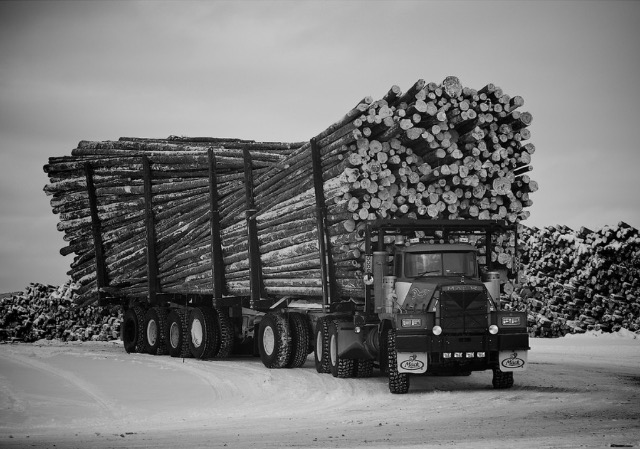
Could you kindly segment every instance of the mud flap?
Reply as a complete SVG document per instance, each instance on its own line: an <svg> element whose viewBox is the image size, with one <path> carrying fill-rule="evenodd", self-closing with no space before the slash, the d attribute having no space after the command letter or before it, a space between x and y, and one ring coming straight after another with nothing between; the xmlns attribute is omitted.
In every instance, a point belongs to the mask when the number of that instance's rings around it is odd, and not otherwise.
<svg viewBox="0 0 640 449"><path fill-rule="evenodd" d="M397 352L397 364L399 373L425 373L427 370L427 352Z"/></svg>
<svg viewBox="0 0 640 449"><path fill-rule="evenodd" d="M504 372L517 371L525 371L527 367L528 363L528 350L520 350L516 351L499 351L499 365L500 371Z"/></svg>

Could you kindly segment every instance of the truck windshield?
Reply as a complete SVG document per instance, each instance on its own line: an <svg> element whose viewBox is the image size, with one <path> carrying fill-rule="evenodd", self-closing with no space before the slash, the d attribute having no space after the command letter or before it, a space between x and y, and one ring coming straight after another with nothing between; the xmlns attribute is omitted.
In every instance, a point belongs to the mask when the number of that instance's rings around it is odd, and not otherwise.
<svg viewBox="0 0 640 449"><path fill-rule="evenodd" d="M411 277L434 276L457 276L476 277L476 258L474 252L440 252L436 253L406 253L405 258L405 277Z"/></svg>

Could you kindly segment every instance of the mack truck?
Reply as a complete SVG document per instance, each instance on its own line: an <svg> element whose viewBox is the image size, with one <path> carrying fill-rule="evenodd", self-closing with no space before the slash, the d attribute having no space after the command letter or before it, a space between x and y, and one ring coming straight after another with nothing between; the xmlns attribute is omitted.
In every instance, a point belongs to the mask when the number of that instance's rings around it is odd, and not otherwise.
<svg viewBox="0 0 640 449"><path fill-rule="evenodd" d="M513 372L526 370L529 345L525 312L500 311L500 272L479 264L491 250L492 236L514 230L516 226L497 221L469 220L377 220L366 223L367 263L366 284L373 286L360 308L355 303L349 312L337 311L331 314L319 314L314 321L314 349L316 369L320 372L330 372L336 377L368 376L373 364L388 376L391 393L407 393L412 376L438 374L467 375L474 371L492 370L494 388L510 388L513 384ZM271 351L271 333L276 331L263 324L260 329L261 354Z"/></svg>
<svg viewBox="0 0 640 449"><path fill-rule="evenodd" d="M212 293L167 293L158 288L153 213L147 213L147 294L133 297L124 296L107 279L101 244L101 234L90 164L86 166L88 199L92 214L99 305L121 304L125 311L120 333L126 351L178 357L221 358L243 353L259 356L265 366L272 369L301 367L313 356L316 370L340 378L372 376L376 370L387 376L390 393L400 394L409 392L411 377L443 374L467 375L474 371L492 370L494 388L510 388L513 384L513 373L526 370L529 346L526 313L500 309L500 284L507 274L494 270L490 256L495 238L510 232L517 243L517 224L499 220L380 219L361 221L358 231L364 236L363 294L355 298L337 295L336 281L328 251L319 162L315 161L314 172L317 206L318 244L322 275L322 297L268 296L261 287L261 269L257 230L251 210L252 188L250 168L246 174L247 236L251 290L247 297L226 294L220 232L217 222L215 195L211 194L211 275ZM145 186L151 185L151 170L145 170ZM216 176L212 170L209 179L213 193ZM145 196L145 203L151 203L151 194Z"/></svg>

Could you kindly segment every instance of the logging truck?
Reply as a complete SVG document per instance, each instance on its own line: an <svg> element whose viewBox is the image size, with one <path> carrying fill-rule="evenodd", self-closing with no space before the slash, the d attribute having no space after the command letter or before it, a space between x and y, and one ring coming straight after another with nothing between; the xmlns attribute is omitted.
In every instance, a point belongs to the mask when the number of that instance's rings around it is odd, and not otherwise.
<svg viewBox="0 0 640 449"><path fill-rule="evenodd" d="M260 357L267 368L293 368L303 366L313 352L316 371L342 378L372 376L375 368L387 376L391 393L407 393L412 375L467 375L474 371L492 370L494 388L510 388L513 384L513 373L526 370L529 345L525 312L500 311L500 273L479 264L479 245L484 245L481 252L490 255L492 235L514 229L505 223L489 220L375 220L365 223L364 230L367 250L364 278L366 289L364 301L332 297L331 268L326 266L328 278L326 294L322 299L283 297L275 299L196 296L181 298L156 294L156 303L128 302L121 331L126 352L168 353L176 357L226 357L243 348Z"/></svg>
<svg viewBox="0 0 640 449"><path fill-rule="evenodd" d="M364 237L363 293L352 297L339 294L326 231L320 176L316 176L316 217L322 288L322 297L266 294L263 285L258 232L253 211L251 178L248 172L246 182L248 256L251 289L248 296L226 295L221 243L216 222L215 194L211 196L212 276L213 294L164 293L157 288L157 269L153 263L156 250L151 231L147 240L148 292L145 296L129 297L118 294L118 289L104 285L99 290L101 304L120 302L125 308L121 337L126 351L200 358L227 357L234 353L248 352L260 357L266 368L294 368L303 366L313 352L316 371L342 378L372 376L376 368L387 377L391 393L407 393L412 376L437 374L468 375L473 371L492 370L494 388L510 388L513 384L513 373L526 370L529 345L525 312L501 311L499 296L502 273L491 269L492 243L497 236L518 231L515 224L497 220L383 219L361 221L357 230ZM97 270L101 272L100 250L96 245ZM153 230L153 214L148 214L147 226ZM99 226L94 228L94 240L100 242Z"/></svg>
<svg viewBox="0 0 640 449"><path fill-rule="evenodd" d="M514 373L527 369L528 337L525 314L500 309L500 284L504 292L514 275L518 220L526 219L537 184L528 177L535 145L527 143L532 114L517 111L524 102L490 83L478 90L463 87L456 77L448 77L440 84L419 80L404 93L395 85L377 102L368 96L310 141L291 143L171 136L167 139L122 138L103 142L81 141L70 156L50 158L44 169L52 182L45 187L68 243L60 254L76 254L69 273L76 286L76 304L121 304L125 310L121 335L126 351L178 357L215 358L246 352L259 356L267 368L293 368L303 366L313 352L317 371L340 377L367 377L377 370L388 376L391 393L407 393L411 376L492 370L495 388L510 388Z"/></svg>

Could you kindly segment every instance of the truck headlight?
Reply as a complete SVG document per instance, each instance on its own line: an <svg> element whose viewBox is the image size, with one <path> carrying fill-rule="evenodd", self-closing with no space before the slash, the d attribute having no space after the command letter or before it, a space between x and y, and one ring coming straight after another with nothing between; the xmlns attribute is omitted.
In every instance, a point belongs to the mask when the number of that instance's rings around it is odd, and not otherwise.
<svg viewBox="0 0 640 449"><path fill-rule="evenodd" d="M433 327L432 331L434 335L438 336L442 333L442 329L441 327L436 325L436 326Z"/></svg>
<svg viewBox="0 0 640 449"><path fill-rule="evenodd" d="M498 326L494 325L491 325L489 328L489 330L490 334L494 335L498 333Z"/></svg>

